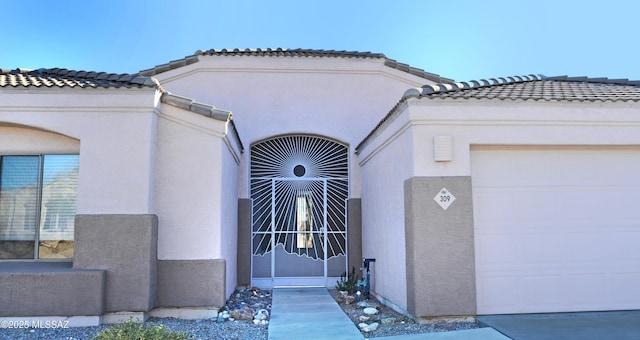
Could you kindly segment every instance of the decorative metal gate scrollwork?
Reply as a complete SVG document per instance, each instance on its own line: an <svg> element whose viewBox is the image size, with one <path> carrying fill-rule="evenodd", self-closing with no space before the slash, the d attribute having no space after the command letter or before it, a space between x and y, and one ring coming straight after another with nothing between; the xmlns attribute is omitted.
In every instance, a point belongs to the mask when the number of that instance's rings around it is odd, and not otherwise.
<svg viewBox="0 0 640 340"><path fill-rule="evenodd" d="M251 197L253 201L252 222L252 278L257 279L290 278L279 284L296 284L295 278L336 277L346 271L346 202L348 195L348 148L344 145L325 138L303 135L292 135L266 140L251 146Z"/></svg>

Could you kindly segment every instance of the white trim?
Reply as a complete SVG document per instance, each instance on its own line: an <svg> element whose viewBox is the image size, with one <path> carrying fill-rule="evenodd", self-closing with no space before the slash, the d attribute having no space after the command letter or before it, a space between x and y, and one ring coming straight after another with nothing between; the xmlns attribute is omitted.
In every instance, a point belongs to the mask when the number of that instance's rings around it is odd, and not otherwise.
<svg viewBox="0 0 640 340"><path fill-rule="evenodd" d="M252 278L251 285L260 288L264 288L268 289L273 288L284 288L307 287L316 287L335 288L336 282L340 280L340 277L278 277L274 278Z"/></svg>
<svg viewBox="0 0 640 340"><path fill-rule="evenodd" d="M137 322L143 322L147 320L149 316L147 312L116 312L112 313L105 313L102 317L102 324L112 324L123 323L130 320Z"/></svg>
<svg viewBox="0 0 640 340"><path fill-rule="evenodd" d="M174 318L188 320L193 320L210 319L218 317L218 308L212 308L204 307L200 308L196 307L184 307L180 308L176 307L177 308L156 308L150 311L149 314L150 317L159 318Z"/></svg>
<svg viewBox="0 0 640 340"><path fill-rule="evenodd" d="M251 286L254 286L258 288L272 288L273 286L273 282L272 278L251 278Z"/></svg>

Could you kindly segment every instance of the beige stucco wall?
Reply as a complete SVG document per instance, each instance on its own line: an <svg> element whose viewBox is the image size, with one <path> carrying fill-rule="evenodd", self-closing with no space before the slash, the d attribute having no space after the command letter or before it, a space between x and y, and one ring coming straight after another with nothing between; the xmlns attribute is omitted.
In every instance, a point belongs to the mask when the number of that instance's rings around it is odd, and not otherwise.
<svg viewBox="0 0 640 340"><path fill-rule="evenodd" d="M529 145L553 147L562 146L589 147L636 147L640 145L640 105L636 103L564 102L465 100L434 100L409 98L399 109L361 148L358 156L362 169L363 250L375 252L377 258L374 282L376 291L401 308L407 308L406 294L388 293L393 289L401 291L408 287L399 277L405 277L405 260L398 256L393 256L393 252L405 252L400 241L395 244L389 240L399 240L404 233L406 207L401 205L404 189L402 183L405 179L420 177L436 177L471 176L470 153L473 148L524 146ZM434 136L452 136L453 160L446 162L434 162ZM394 261L387 266L380 265L381 259ZM370 232L384 236L369 236ZM424 197L435 197L435 192ZM429 261L440 261L435 257Z"/></svg>
<svg viewBox="0 0 640 340"><path fill-rule="evenodd" d="M377 295L386 299L397 305L401 309L406 310L407 304L404 219L404 193L401 189L404 185L404 181L412 176L413 162L413 135L407 128L409 122L407 117L400 117L390 123L391 127L383 132L375 141L388 141L371 147L373 151L366 154L360 154L362 171L362 256L366 258L375 258L376 262L372 266L372 287Z"/></svg>
<svg viewBox="0 0 640 340"><path fill-rule="evenodd" d="M2 136L2 143L0 143L0 154L6 155L15 154L15 155L45 153L57 154L72 153L78 153L80 149L80 143L78 140L62 135L29 127L5 124L5 125L0 124L0 136Z"/></svg>
<svg viewBox="0 0 640 340"><path fill-rule="evenodd" d="M221 172L219 160L221 156L220 144L214 135L222 124L211 120L206 117L189 114L173 108L166 108L160 115L158 122L158 134L156 158L155 198L157 210L159 214L159 259L166 260L191 259L212 259L221 257L220 247L216 246L221 236L218 226L220 198L214 188L219 188Z"/></svg>
<svg viewBox="0 0 640 340"><path fill-rule="evenodd" d="M242 158L238 190L241 198L249 197L249 146L256 142L276 135L301 133L325 136L348 144L350 148L350 170L351 184L350 197L360 197L360 172L357 160L353 154L355 145L367 135L380 119L397 101L408 88L422 85L430 82L422 78L385 66L383 59L299 57L200 56L197 63L159 74L155 76L168 91L193 98L232 111L238 130L247 149Z"/></svg>
<svg viewBox="0 0 640 340"><path fill-rule="evenodd" d="M236 286L236 255L235 248L237 236L237 192L238 160L241 155L240 146L237 141L227 134L230 123L165 105L159 110L156 159L156 175L154 183L156 213L159 217L158 256L159 260L203 260L224 259L226 263L226 286L228 296Z"/></svg>
<svg viewBox="0 0 640 340"><path fill-rule="evenodd" d="M239 162L242 155L238 145L233 143L235 142L228 136L222 140L220 145L222 156L220 184L220 223L221 237L219 241L221 249L221 258L225 259L226 263L226 297L231 294L238 284L237 279L237 248L238 244L237 240L238 236L238 188Z"/></svg>
<svg viewBox="0 0 640 340"><path fill-rule="evenodd" d="M82 214L147 214L153 212L151 193L153 170L153 151L155 128L153 109L157 98L153 89L132 89L128 90L98 89L83 90L77 89L4 89L0 92L2 100L0 104L0 124L16 124L31 128L45 130L68 137L76 142L53 143L49 146L36 145L37 138L30 142L16 140L21 146L34 145L33 152L55 152L60 151L81 152L77 213ZM36 134L48 141L47 134L34 130L24 137Z"/></svg>
<svg viewBox="0 0 640 340"><path fill-rule="evenodd" d="M637 131L640 126L640 107L639 103L563 102L507 101L489 101L479 100L461 101L419 100L411 99L409 112L412 122L412 128L415 132L415 145L421 145L423 152L416 153L414 175L419 176L467 176L471 175L470 152L472 146L494 145L501 146L535 145L540 146L587 146L591 145L608 146L640 145L640 136ZM433 136L448 135L453 137L453 162L433 162Z"/></svg>
<svg viewBox="0 0 640 340"><path fill-rule="evenodd" d="M158 255L160 259L227 259L230 269L235 273L235 252L227 248L234 245L237 214L237 160L241 155L240 147L236 140L227 136L229 123L160 103L160 94L153 89L3 89L0 110L0 131L3 143L0 149L1 153L56 153L65 152L80 153L80 166L77 213L86 215L99 214L158 214L159 220ZM227 276L231 287L235 287L235 274Z"/></svg>
<svg viewBox="0 0 640 340"><path fill-rule="evenodd" d="M0 153L80 153L80 165L77 213L82 215L137 214L155 214L159 217L158 258L162 260L198 260L225 259L227 267L226 279L227 295L235 288L238 160L241 155L240 145L234 137L228 137L229 123L160 103L160 93L153 89L66 89L3 89L0 93L0 133L2 137Z"/></svg>

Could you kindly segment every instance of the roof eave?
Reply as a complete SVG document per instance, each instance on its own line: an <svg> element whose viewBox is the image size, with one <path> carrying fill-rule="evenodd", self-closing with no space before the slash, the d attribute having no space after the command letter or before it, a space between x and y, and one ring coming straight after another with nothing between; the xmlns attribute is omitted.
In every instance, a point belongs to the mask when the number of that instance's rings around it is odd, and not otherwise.
<svg viewBox="0 0 640 340"><path fill-rule="evenodd" d="M282 48L270 49L259 49L212 49L204 51L198 50L194 54L181 59L175 60L168 63L159 65L152 68L140 71L138 75L149 77L162 73L174 70L198 62L201 56L253 56L261 57L270 56L295 57L346 58L379 59L384 59L384 65L393 69L399 70L437 83L451 83L455 81L411 66L386 57L384 54L368 52L325 50L303 49L286 49Z"/></svg>

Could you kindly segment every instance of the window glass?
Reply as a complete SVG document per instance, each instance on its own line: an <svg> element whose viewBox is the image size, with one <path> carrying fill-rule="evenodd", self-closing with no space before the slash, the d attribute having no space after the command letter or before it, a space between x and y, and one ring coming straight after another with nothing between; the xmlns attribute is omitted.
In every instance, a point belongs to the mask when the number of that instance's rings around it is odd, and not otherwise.
<svg viewBox="0 0 640 340"><path fill-rule="evenodd" d="M40 156L5 156L0 159L1 164L0 171L0 259L34 259L36 222L38 207L39 162Z"/></svg>
<svg viewBox="0 0 640 340"><path fill-rule="evenodd" d="M79 155L45 155L41 156L0 156L0 259L71 258L73 254L73 240L79 161Z"/></svg>
<svg viewBox="0 0 640 340"><path fill-rule="evenodd" d="M78 155L45 155L43 161L42 190L41 205L40 209L39 258L71 258L73 254L73 244L74 222L76 207L77 186L79 159Z"/></svg>

